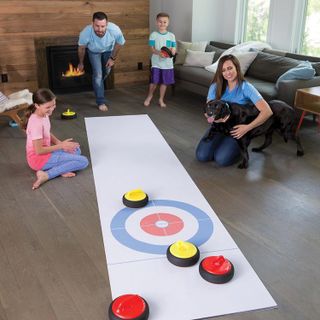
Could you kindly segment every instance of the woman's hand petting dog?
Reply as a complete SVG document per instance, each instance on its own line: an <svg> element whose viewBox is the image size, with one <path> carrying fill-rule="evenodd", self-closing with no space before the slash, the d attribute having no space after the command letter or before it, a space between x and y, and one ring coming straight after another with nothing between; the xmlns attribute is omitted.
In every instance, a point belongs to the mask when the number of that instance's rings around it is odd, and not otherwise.
<svg viewBox="0 0 320 320"><path fill-rule="evenodd" d="M239 139L243 137L247 132L251 130L250 126L245 124L242 124L234 126L232 131L230 131L231 136L236 139Z"/></svg>

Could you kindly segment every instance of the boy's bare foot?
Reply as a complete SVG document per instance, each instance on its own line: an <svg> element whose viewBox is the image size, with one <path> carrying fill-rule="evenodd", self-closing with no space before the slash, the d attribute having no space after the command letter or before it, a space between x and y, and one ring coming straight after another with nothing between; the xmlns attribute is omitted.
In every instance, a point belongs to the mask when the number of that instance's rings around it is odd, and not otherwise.
<svg viewBox="0 0 320 320"><path fill-rule="evenodd" d="M149 96L145 99L144 104L144 106L147 107L151 106L150 105L151 99L152 101L152 95L151 97Z"/></svg>
<svg viewBox="0 0 320 320"><path fill-rule="evenodd" d="M159 100L159 104L161 108L165 108L166 106L166 105L163 101Z"/></svg>
<svg viewBox="0 0 320 320"><path fill-rule="evenodd" d="M72 172L68 172L61 175L61 176L66 178L70 178L76 176L76 173Z"/></svg>
<svg viewBox="0 0 320 320"><path fill-rule="evenodd" d="M40 185L47 181L48 179L48 174L45 172L41 170L37 171L36 174L37 179L33 184L32 189L34 190L40 187Z"/></svg>
<svg viewBox="0 0 320 320"><path fill-rule="evenodd" d="M106 104L102 104L98 106L99 110L104 112L108 111L108 106Z"/></svg>

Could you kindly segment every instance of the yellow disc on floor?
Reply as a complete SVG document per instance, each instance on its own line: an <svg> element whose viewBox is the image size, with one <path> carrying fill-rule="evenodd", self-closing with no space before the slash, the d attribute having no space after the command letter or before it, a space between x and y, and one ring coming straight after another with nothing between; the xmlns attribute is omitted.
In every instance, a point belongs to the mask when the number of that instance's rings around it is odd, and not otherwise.
<svg viewBox="0 0 320 320"><path fill-rule="evenodd" d="M145 199L146 195L141 189L134 189L136 190L132 190L126 193L125 196L126 199L132 201L139 201Z"/></svg>
<svg viewBox="0 0 320 320"><path fill-rule="evenodd" d="M75 112L69 109L66 109L68 110L62 113L64 116L72 116L76 114Z"/></svg>
<svg viewBox="0 0 320 320"><path fill-rule="evenodd" d="M169 250L172 255L179 258L183 258L185 259L193 257L197 254L197 250L198 251L196 246L189 242L185 242L180 240L171 245Z"/></svg>
<svg viewBox="0 0 320 320"><path fill-rule="evenodd" d="M75 112L68 108L67 110L61 113L61 119L65 119L65 120L69 119L73 119L77 117L77 116L76 112Z"/></svg>
<svg viewBox="0 0 320 320"><path fill-rule="evenodd" d="M144 206L148 204L149 198L148 200L148 195L140 189L136 189L128 192L123 195L123 203L128 207L135 208L139 208Z"/></svg>

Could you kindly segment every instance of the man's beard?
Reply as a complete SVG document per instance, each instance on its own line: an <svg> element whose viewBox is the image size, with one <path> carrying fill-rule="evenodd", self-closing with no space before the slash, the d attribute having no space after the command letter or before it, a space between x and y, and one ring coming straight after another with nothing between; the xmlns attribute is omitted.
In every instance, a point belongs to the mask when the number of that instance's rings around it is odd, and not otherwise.
<svg viewBox="0 0 320 320"><path fill-rule="evenodd" d="M105 31L100 34L95 31L95 34L99 37L103 37L105 35L106 31Z"/></svg>

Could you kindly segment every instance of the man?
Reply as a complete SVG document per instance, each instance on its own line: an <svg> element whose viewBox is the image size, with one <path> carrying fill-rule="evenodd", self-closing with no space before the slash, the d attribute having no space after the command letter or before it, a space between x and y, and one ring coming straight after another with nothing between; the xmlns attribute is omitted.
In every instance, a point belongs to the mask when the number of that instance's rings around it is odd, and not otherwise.
<svg viewBox="0 0 320 320"><path fill-rule="evenodd" d="M85 27L80 34L78 44L78 52L79 62L78 67L81 72L84 68L83 64L86 51L87 50L93 73L92 82L98 108L102 111L107 111L108 109L106 102L104 90L104 81L110 70L114 66L119 50L126 42L120 29L116 24L109 22L106 14L102 12L95 12L93 15L92 24Z"/></svg>

